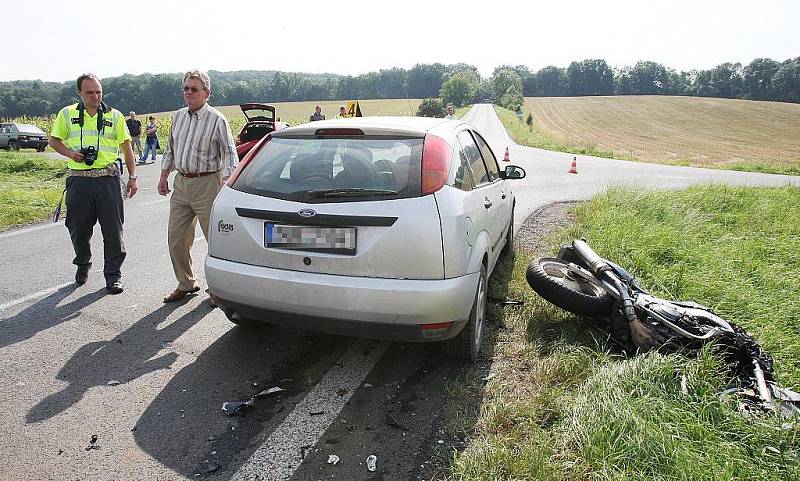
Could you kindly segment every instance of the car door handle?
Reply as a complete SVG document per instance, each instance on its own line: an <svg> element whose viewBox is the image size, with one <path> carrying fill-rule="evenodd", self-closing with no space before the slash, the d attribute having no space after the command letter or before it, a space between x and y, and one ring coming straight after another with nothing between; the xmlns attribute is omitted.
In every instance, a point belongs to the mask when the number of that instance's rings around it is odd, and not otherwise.
<svg viewBox="0 0 800 481"><path fill-rule="evenodd" d="M484 207L488 209L492 206L492 203L488 197L485 197Z"/></svg>

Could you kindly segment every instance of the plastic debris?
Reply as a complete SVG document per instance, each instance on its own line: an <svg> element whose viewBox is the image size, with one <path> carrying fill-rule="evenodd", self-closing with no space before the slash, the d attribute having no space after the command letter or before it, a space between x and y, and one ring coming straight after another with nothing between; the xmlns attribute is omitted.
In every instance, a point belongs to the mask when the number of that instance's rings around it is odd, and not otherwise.
<svg viewBox="0 0 800 481"><path fill-rule="evenodd" d="M366 459L366 464L368 471L372 472L376 471L377 457L378 456L373 455L369 455Z"/></svg>
<svg viewBox="0 0 800 481"><path fill-rule="evenodd" d="M93 434L91 437L89 444L84 450L89 451L93 449L100 449L100 445L97 444L98 436L98 435Z"/></svg>
<svg viewBox="0 0 800 481"><path fill-rule="evenodd" d="M263 390L257 394L255 395L258 396L263 396L272 394L285 391L283 388L277 386L267 389Z"/></svg>
<svg viewBox="0 0 800 481"><path fill-rule="evenodd" d="M336 465L338 462L339 464L340 459L337 455L333 454L328 455L327 464Z"/></svg>
<svg viewBox="0 0 800 481"><path fill-rule="evenodd" d="M107 382L108 387L109 386L116 386L121 384L120 381L115 380L111 380Z"/></svg>
<svg viewBox="0 0 800 481"><path fill-rule="evenodd" d="M241 401L225 402L222 406L222 410L229 416L233 416L237 414L242 408L248 407L254 404L253 398L247 401Z"/></svg>

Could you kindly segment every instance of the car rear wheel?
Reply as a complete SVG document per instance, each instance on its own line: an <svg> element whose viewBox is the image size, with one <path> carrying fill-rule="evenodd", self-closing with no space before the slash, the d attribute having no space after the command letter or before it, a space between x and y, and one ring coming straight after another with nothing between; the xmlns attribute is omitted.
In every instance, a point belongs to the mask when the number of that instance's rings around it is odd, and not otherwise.
<svg viewBox="0 0 800 481"><path fill-rule="evenodd" d="M447 355L453 358L473 362L477 361L482 341L487 301L487 293L488 285L486 268L482 265L480 273L477 289L469 319L466 325L460 333L455 337L443 342L443 347Z"/></svg>
<svg viewBox="0 0 800 481"><path fill-rule="evenodd" d="M262 328L267 327L267 324L263 322L248 318L242 316L232 309L227 309L223 311L228 320L233 323L246 328Z"/></svg>
<svg viewBox="0 0 800 481"><path fill-rule="evenodd" d="M8 145L10 150L14 151L18 151L19 149L19 147L16 141L14 140L10 140Z"/></svg>

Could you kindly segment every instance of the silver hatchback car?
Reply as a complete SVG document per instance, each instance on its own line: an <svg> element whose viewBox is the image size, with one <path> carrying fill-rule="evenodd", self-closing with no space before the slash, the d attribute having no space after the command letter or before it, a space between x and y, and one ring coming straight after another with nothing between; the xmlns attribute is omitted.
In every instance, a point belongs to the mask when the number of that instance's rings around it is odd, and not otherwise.
<svg viewBox="0 0 800 481"><path fill-rule="evenodd" d="M487 281L502 251L512 249L514 195L507 180L525 177L525 170L511 164L501 170L489 145L470 124L454 120L408 117L365 117L314 122L270 133L246 156L214 203L205 269L209 291L219 298L219 306L232 322L247 326L270 323L338 334L407 341L442 341L447 352L454 357L475 360L480 350L487 297Z"/></svg>

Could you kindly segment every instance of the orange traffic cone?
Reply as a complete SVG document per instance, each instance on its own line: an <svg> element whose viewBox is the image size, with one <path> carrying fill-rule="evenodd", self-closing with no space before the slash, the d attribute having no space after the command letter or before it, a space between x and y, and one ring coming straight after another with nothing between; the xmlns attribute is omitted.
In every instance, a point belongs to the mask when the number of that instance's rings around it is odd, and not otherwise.
<svg viewBox="0 0 800 481"><path fill-rule="evenodd" d="M569 173L573 174L577 174L576 161L576 157L573 157L573 161L572 161L570 169L568 172Z"/></svg>
<svg viewBox="0 0 800 481"><path fill-rule="evenodd" d="M509 155L509 151L508 147L506 147L504 156L503 161L508 162L510 161Z"/></svg>

